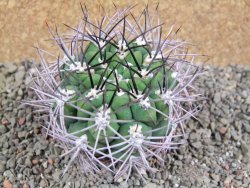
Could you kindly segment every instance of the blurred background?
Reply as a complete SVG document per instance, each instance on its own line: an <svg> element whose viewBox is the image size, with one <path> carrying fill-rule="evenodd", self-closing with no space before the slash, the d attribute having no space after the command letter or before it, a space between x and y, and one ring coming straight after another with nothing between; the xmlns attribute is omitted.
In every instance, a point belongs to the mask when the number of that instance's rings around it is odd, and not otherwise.
<svg viewBox="0 0 250 188"><path fill-rule="evenodd" d="M250 0L160 0L156 1L150 0L149 4L152 9L156 6L157 2L160 2L159 9L161 19L165 24L164 31L167 32L170 26L175 23L175 29L181 28L178 34L179 38L190 41L200 47L199 53L210 55L210 59L208 63L221 65L234 64L250 65ZM112 0L99 1L89 0L45 0L41 1L33 0L0 0L0 62L8 63L9 62L19 62L23 60L29 59L37 61L38 57L36 50L31 46L37 45L49 51L55 52L52 43L47 40L50 36L46 24L46 20L53 29L56 23L60 33L69 30L62 23L74 26L81 20L82 15L81 13L80 2L85 3L88 8L92 18L99 17L100 8L100 3L109 14L114 11L113 2L120 7L137 4L133 11L138 16L146 4L148 0L128 0L124 1Z"/></svg>

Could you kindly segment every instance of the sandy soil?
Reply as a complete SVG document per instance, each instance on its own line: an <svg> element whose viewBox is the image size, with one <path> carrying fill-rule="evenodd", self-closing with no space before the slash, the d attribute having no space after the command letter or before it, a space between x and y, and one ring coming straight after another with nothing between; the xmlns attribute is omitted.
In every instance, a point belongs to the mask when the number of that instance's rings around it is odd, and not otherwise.
<svg viewBox="0 0 250 188"><path fill-rule="evenodd" d="M236 64L250 64L250 0L202 0L198 1L194 0L177 0L173 1L169 0L159 0L160 4L160 12L162 20L166 23L165 32L172 23L176 22L176 29L180 26L182 26L179 37L187 39L201 47L200 52L211 56L210 63L225 65L233 63ZM40 1L32 0L0 0L0 62L8 62L13 61L18 62L25 59L31 59L38 60L37 52L31 47L38 44L45 49L53 50L50 42L46 41L50 36L45 23L46 21L53 26L56 22L60 31L67 30L61 23L66 23L73 26L78 23L81 18L80 0L57 0L53 1L47 0ZM109 12L113 10L112 0L106 0L96 1L90 0L84 0L89 9L93 17L99 14L98 4L103 4L104 8ZM147 1L145 0L137 0L138 6L133 10L137 15L140 12ZM115 3L123 7L134 3L134 0L120 1L114 0ZM152 0L151 4L153 8Z"/></svg>

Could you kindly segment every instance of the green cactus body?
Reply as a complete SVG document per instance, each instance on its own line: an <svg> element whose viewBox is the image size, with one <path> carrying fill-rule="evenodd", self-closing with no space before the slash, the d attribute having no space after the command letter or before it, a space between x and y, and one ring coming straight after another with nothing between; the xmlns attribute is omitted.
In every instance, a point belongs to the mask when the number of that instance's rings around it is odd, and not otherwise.
<svg viewBox="0 0 250 188"><path fill-rule="evenodd" d="M100 52L100 49L93 43L90 42L84 53L85 61L82 63L85 70L79 73L75 73L68 77L65 76L64 84L68 87L73 87L81 93L78 97L74 96L77 101L76 105L85 111L77 110L72 107L65 105L65 114L79 117L92 119L91 121L84 121L73 123L76 121L65 118L66 124L70 123L68 130L69 133L83 129L96 123L94 120L100 108L106 106L110 109L110 120L108 127L104 127L107 137L115 136L113 129L123 135L128 135L129 127L135 124L139 124L142 128L142 133L146 130L153 131L153 135L162 136L166 136L167 122L165 120L169 113L168 105L161 101L153 102L153 99L159 99L162 97L155 92L159 90L163 79L163 61L159 60L146 63L145 60L149 55L147 50L143 47L137 47L133 42L133 49L129 50L124 58L119 57L117 49L110 44ZM104 133L98 127L94 127L85 132L74 135L77 136L87 135L90 144L95 145L96 140L92 138L98 137L98 148L107 142L111 145L121 142L119 140L105 139ZM142 99L150 88L153 92L147 98L146 106L140 103L140 96ZM165 75L168 80L168 86L172 83L171 73ZM114 120L128 121L128 123L111 122ZM153 130L163 126L164 128L154 132ZM155 110L156 109L167 115L165 116ZM154 70L151 73L147 74L150 70ZM92 115L84 112L89 111ZM103 60L99 61L102 55ZM68 64L72 63L68 60ZM98 135L98 129L100 133ZM88 65L83 65L88 63Z"/></svg>

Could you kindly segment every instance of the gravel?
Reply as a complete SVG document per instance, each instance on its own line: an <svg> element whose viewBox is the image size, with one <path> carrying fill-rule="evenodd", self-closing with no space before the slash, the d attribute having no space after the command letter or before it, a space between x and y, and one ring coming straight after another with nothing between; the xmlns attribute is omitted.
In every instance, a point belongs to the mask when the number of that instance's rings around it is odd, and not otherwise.
<svg viewBox="0 0 250 188"><path fill-rule="evenodd" d="M140 180L138 175L133 174L126 183L124 177L120 178L118 182L114 182L111 174L107 173L105 177L96 178L90 175L86 177L81 175L77 166L73 166L62 176L63 171L70 159L68 156L61 158L59 157L62 151L53 140L45 139L41 134L41 126L36 119L32 108L21 105L20 101L28 97L32 97L32 93L26 87L30 80L27 73L30 67L30 62L27 61L17 65L13 63L1 64L0 69L0 78L1 80L0 89L0 183L4 188L19 187L27 188L46 187L58 187L69 188L92 187L111 188L124 186L125 187L151 187L149 188L177 187L250 187L250 68L232 65L227 67L206 66L207 72L197 80L197 86L202 93L209 98L202 102L203 108L196 119L191 119L186 123L187 143L181 146L178 150L174 150L166 156L166 163L164 169L154 174L144 174L147 179L147 183Z"/></svg>

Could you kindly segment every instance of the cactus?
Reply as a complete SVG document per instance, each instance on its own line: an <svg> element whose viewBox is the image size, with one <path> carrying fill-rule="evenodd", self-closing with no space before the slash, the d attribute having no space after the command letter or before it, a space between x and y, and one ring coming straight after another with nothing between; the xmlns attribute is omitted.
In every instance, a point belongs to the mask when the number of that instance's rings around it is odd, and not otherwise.
<svg viewBox="0 0 250 188"><path fill-rule="evenodd" d="M95 23L90 20L86 7L82 7L83 18L79 25L75 28L67 26L73 31L69 34L61 36L57 32L50 31L54 41L64 54L55 56L37 47L41 60L41 67L37 69L37 74L33 79L34 83L32 88L39 99L26 101L26 103L40 108L49 115L49 120L43 124L46 135L51 137L58 141L65 150L65 155L71 155L71 159L65 171L75 161L85 173L99 174L103 168L113 173L116 180L126 173L130 175L132 170L155 171L151 159L155 159L160 163L164 163L164 154L170 150L177 148L185 134L184 129L184 121L198 112L198 108L192 103L202 98L191 84L202 72L202 68L194 63L196 55L187 53L188 43L175 39L177 34L171 35L173 27L165 38L162 37L162 26L157 16L150 16L147 6L138 19L130 12L131 8L121 10L117 9L116 13L111 17L105 15L99 22ZM53 56L54 61L49 63L45 60L47 55Z"/></svg>

